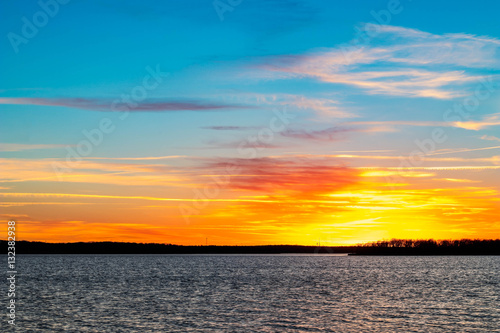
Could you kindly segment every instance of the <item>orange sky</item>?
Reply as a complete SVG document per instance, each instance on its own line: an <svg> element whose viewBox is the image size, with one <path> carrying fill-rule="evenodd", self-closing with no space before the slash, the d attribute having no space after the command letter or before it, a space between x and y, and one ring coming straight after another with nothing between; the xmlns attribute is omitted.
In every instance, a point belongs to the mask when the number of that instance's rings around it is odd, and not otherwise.
<svg viewBox="0 0 500 333"><path fill-rule="evenodd" d="M246 1L221 13L208 0L197 6L185 1L156 1L153 6L140 2L99 6L83 0L65 7L33 36L24 38L23 19L44 10L37 1L8 1L0 27L4 32L0 50L0 217L5 235L8 220L17 221L17 239L48 242L119 241L191 244L272 244L337 245L397 238L424 238L447 239L500 237L500 36L497 3L481 6L431 5L417 1L396 4L391 1L296 1ZM81 18L97 16L106 18L87 24Z"/></svg>
<svg viewBox="0 0 500 333"><path fill-rule="evenodd" d="M500 227L497 221L500 202L497 189L490 179L499 171L497 166L460 166L444 168L433 166L408 169L373 167L347 167L343 159L320 156L275 156L255 159L205 158L194 162L182 157L153 160L83 161L59 181L51 168L52 160L21 161L17 160L2 161L4 169L17 185L17 192L1 192L3 218L17 221L17 239L55 242L103 240L187 244L203 244L207 237L210 244L296 244L313 245L319 242L324 245L350 244L388 238L496 238L500 233ZM376 160L385 155L366 153L366 160ZM190 168L181 167L182 163L192 163ZM23 192L25 185L33 191Z"/></svg>

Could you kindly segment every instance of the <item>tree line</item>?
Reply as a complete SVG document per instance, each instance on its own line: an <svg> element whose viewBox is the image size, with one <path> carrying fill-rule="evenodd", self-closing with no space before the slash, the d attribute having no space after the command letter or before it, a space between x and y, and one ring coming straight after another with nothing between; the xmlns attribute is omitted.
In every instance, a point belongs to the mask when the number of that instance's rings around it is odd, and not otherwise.
<svg viewBox="0 0 500 333"><path fill-rule="evenodd" d="M320 254L331 253L341 253L353 255L500 255L500 239L463 239L457 240L411 239L389 239L349 246L314 246L292 245L267 245L245 246L223 246L209 245L187 246L171 244L151 243L103 242L48 243L40 242L16 241L16 253L21 254L257 254L300 253ZM7 252L8 242L0 239L0 244Z"/></svg>

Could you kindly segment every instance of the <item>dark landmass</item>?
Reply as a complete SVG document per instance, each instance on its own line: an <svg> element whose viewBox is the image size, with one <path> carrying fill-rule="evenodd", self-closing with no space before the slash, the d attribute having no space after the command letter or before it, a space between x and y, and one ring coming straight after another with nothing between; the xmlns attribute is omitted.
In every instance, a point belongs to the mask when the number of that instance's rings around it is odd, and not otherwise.
<svg viewBox="0 0 500 333"><path fill-rule="evenodd" d="M276 254L299 253L322 254L333 253L355 255L500 255L500 239L492 240L474 240L470 239L454 240L420 240L392 239L350 246L317 246L283 245L235 246L186 246L170 244L148 243L102 242L51 243L40 242L20 241L15 242L16 254ZM0 240L0 245L7 251L8 243L4 240Z"/></svg>

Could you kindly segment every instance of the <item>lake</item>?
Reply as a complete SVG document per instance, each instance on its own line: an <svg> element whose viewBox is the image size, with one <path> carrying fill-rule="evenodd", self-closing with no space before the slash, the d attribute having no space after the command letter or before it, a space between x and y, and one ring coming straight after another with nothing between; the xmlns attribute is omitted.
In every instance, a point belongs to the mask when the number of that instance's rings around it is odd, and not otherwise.
<svg viewBox="0 0 500 333"><path fill-rule="evenodd" d="M308 332L500 332L500 257L490 256L447 257L411 257L295 255L17 255L17 275L16 328L20 332ZM8 332L9 326L4 318L1 324L2 332Z"/></svg>

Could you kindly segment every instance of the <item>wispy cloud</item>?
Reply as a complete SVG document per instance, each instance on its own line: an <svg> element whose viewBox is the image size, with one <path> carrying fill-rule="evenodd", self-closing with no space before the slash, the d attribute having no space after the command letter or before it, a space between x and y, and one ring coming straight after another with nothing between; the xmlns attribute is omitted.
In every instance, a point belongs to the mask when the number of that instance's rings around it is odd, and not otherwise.
<svg viewBox="0 0 500 333"><path fill-rule="evenodd" d="M55 144L29 144L9 143L0 143L0 152L7 152L18 151L29 150L48 149L52 149L63 148L67 147L67 145Z"/></svg>
<svg viewBox="0 0 500 333"><path fill-rule="evenodd" d="M356 129L337 127L331 127L325 129L319 130L315 130L293 129L287 129L284 131L280 132L280 135L290 138L301 139L305 140L326 141L337 141L343 139L343 134L354 131L356 131Z"/></svg>
<svg viewBox="0 0 500 333"><path fill-rule="evenodd" d="M430 162L459 162L482 163L499 163L500 157L495 156L489 157L475 158L453 157L429 157L425 156L425 161ZM397 161L401 159L401 156L392 155L365 155L343 154L338 154L336 155L324 155L325 157L343 159L353 159L376 160L392 160ZM472 149L468 151L473 151ZM428 155L433 155L432 153Z"/></svg>
<svg viewBox="0 0 500 333"><path fill-rule="evenodd" d="M391 228L399 230L428 223L435 224L442 223L442 216L451 213L457 213L457 219L474 214L474 223L485 228L491 227L489 220L494 216L497 192L494 188L462 186L459 181L454 185L448 183L445 188L425 187L437 172L409 170L404 173L408 182L419 183L419 188L412 188L406 183L404 189L387 189L387 184L372 179L402 172L400 168L375 168L369 171L334 164L338 159L304 158L292 158L278 157L255 159L215 159L206 165L207 170L224 172L229 164L238 171L225 186L243 198L250 191L261 192L262 202L243 202L232 205L230 211L226 207L213 209L203 214L203 218L211 217L220 221L229 221L258 227L263 224L270 225L283 232L303 228L300 237L304 238L320 230L340 237L347 232L359 230L361 224L363 235L369 230L380 230ZM379 219L381 223L372 223L369 221ZM452 219L448 218L445 225L449 225ZM368 222L359 224L352 221ZM401 220L406 221L402 227Z"/></svg>
<svg viewBox="0 0 500 333"><path fill-rule="evenodd" d="M447 178L442 179L442 180L450 182L459 183L478 183L482 181L473 180L469 179L465 179Z"/></svg>
<svg viewBox="0 0 500 333"><path fill-rule="evenodd" d="M268 149L283 148L287 146L278 144L268 143L259 141L251 142L247 140L235 141L225 142L212 140L207 142L208 146L204 148L217 149L241 149L243 150L248 148L255 149Z"/></svg>
<svg viewBox="0 0 500 333"><path fill-rule="evenodd" d="M495 113L497 114L486 115L488 116L483 117L483 119L479 121L473 121L473 120L461 122L455 122L452 124L456 127L472 130L480 130L489 127L495 126L499 126L500 124L500 113Z"/></svg>
<svg viewBox="0 0 500 333"><path fill-rule="evenodd" d="M500 125L500 113L494 113L496 114L485 115L479 120L456 121L452 122L438 121L426 121L404 120L382 121L360 121L346 122L341 125L347 126L373 126L389 129L394 126L407 126L430 127L453 127L476 131L479 130Z"/></svg>
<svg viewBox="0 0 500 333"><path fill-rule="evenodd" d="M88 157L82 158L85 160L156 160L175 159L184 158L187 156L183 155L168 155L166 156L156 156L136 157Z"/></svg>
<svg viewBox="0 0 500 333"><path fill-rule="evenodd" d="M453 154L467 152L476 151L489 150L496 149L500 149L500 146L492 146L492 147L473 148L469 148L449 149L444 149L436 151L437 152L426 154L429 155L434 155Z"/></svg>
<svg viewBox="0 0 500 333"><path fill-rule="evenodd" d="M330 118L348 118L357 117L354 113L341 106L339 102L333 99L321 98L307 98L303 96L296 96L292 96L285 102L295 106L300 109L311 110L317 113L318 115Z"/></svg>
<svg viewBox="0 0 500 333"><path fill-rule="evenodd" d="M199 199L185 198L168 198L162 197L140 196L125 196L111 195L89 194L61 193L39 193L35 192L31 193L21 193L17 192L1 193L0 191L0 197L13 197L17 198L21 197L36 198L73 198L116 199L134 199L138 200L161 201L186 202L192 201L196 202ZM270 200L246 199L211 199L211 201L220 202L270 202Z"/></svg>
<svg viewBox="0 0 500 333"><path fill-rule="evenodd" d="M205 168L213 172L219 170L223 173L230 164L235 170L239 170L238 176L231 180L227 185L230 189L242 190L263 191L269 194L284 193L288 195L299 195L319 193L324 193L335 190L356 182L358 178L358 171L344 166L337 161L332 160L328 161L316 159L258 158L250 159L228 158L215 158L206 163Z"/></svg>
<svg viewBox="0 0 500 333"><path fill-rule="evenodd" d="M105 99L89 98L17 98L1 97L0 104L29 105L64 107L75 108L96 111L121 111L127 104L122 102L118 103L119 107L113 108L114 101ZM244 109L249 107L238 105L233 105L213 103L204 101L166 101L158 101L140 102L133 102L128 106L127 111L136 112L159 112L192 111L209 111L235 109Z"/></svg>
<svg viewBox="0 0 500 333"><path fill-rule="evenodd" d="M74 163L69 163L64 159L30 159L0 158L0 165L2 169L2 173L0 179L0 183L34 182L33 181L53 182L57 181L102 184L130 185L169 186L181 186L187 179L183 170L172 166L161 164L122 163L114 162L96 162L84 160Z"/></svg>
<svg viewBox="0 0 500 333"><path fill-rule="evenodd" d="M205 127L201 127L201 129L215 130L220 131L235 131L250 130L259 129L259 127L251 126L203 126Z"/></svg>
<svg viewBox="0 0 500 333"><path fill-rule="evenodd" d="M231 96L225 95L215 96L222 101L229 103L236 103L244 105L253 105L258 106L267 105L276 107L280 105L295 108L316 114L320 120L335 118L353 118L358 117L353 107L348 105L330 94L321 94L318 96L305 96L302 94L288 94L282 93L266 94L256 93L240 92Z"/></svg>
<svg viewBox="0 0 500 333"><path fill-rule="evenodd" d="M458 166L438 166L424 167L426 166L420 167L385 167L385 169L392 170L402 170L400 171L409 170L444 170L448 171L471 170L495 170L500 169L500 166L484 165L477 166L465 165L462 165Z"/></svg>
<svg viewBox="0 0 500 333"><path fill-rule="evenodd" d="M463 34L447 34L439 35L401 27L371 25L379 33L371 40L371 45L355 48L347 46L313 51L303 55L284 55L265 58L258 67L269 73L276 73L274 79L293 78L312 78L325 82L354 86L365 90L372 94L414 97L426 97L442 99L448 99L465 95L465 85L483 78L482 74L477 74L477 69L500 69L500 61L496 55L500 49L500 41L492 38Z"/></svg>
<svg viewBox="0 0 500 333"><path fill-rule="evenodd" d="M353 132L364 132L379 131L382 126L376 127L377 126L369 127L343 127L340 126L336 127L332 127L321 129L289 128L277 133L282 137L306 141L328 142L345 140L348 133ZM289 141L287 144L281 143L267 143L257 140L254 142L247 140L228 142L221 142L213 140L207 142L211 148L237 148L241 149L248 148L284 148L293 146ZM228 129L224 127L223 129L216 128L218 130L232 130L233 128ZM384 131L388 131L388 129L384 127Z"/></svg>
<svg viewBox="0 0 500 333"><path fill-rule="evenodd" d="M494 136L484 135L480 137L482 138L481 139L485 140L494 141L500 141L500 138Z"/></svg>

